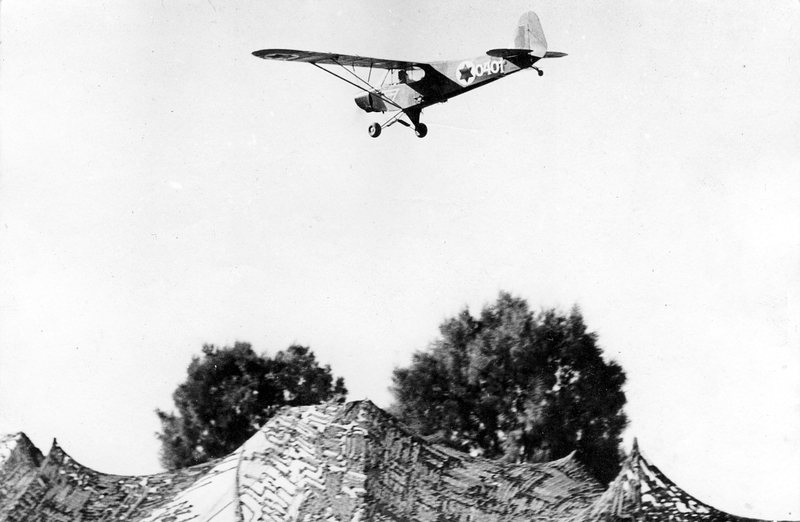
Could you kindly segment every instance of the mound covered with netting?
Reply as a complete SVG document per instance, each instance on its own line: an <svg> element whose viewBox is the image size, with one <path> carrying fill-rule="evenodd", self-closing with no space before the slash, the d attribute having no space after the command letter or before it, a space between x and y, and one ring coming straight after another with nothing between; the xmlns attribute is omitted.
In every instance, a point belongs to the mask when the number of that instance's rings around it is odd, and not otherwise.
<svg viewBox="0 0 800 522"><path fill-rule="evenodd" d="M405 429L396 419L366 400L345 405L333 404L283 409L236 451L224 458L177 471L144 476L119 476L99 473L77 463L55 443L45 457L22 433L0 438L0 521L160 521L164 522L291 521L359 522L364 521L452 522L593 521L624 520L661 521L744 521L749 520L723 513L691 497L666 478L634 448L616 480L606 489L592 479L572 456L543 464L506 464L468 455L431 443Z"/></svg>

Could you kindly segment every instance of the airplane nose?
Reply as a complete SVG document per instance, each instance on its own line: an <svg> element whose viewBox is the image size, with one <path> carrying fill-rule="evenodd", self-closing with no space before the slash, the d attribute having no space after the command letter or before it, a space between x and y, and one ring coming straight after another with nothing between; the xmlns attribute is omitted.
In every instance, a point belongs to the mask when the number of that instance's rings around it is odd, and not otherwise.
<svg viewBox="0 0 800 522"><path fill-rule="evenodd" d="M386 109L382 109L383 103L381 99L372 93L363 93L355 98L355 102L357 106L366 112L378 112Z"/></svg>

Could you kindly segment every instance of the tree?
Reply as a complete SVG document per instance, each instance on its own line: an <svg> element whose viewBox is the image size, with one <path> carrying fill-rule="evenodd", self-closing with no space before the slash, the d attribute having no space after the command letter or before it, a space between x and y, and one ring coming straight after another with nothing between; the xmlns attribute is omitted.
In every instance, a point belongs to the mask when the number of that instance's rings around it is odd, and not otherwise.
<svg viewBox="0 0 800 522"><path fill-rule="evenodd" d="M411 367L394 369L392 391L396 400L391 411L424 436L458 449L512 462L539 462L561 458L575 450L577 458L602 484L612 480L619 471L621 432L628 423L623 408L626 400L622 387L625 382L624 370L613 361L606 362L597 343L597 335L588 332L577 306L567 316L551 308L536 314L529 311L526 301L501 292L496 304L484 306L480 318L474 318L466 308L457 317L446 320L440 326L441 336L425 350L413 354Z"/></svg>
<svg viewBox="0 0 800 522"><path fill-rule="evenodd" d="M160 459L163 466L170 470L197 464L229 454L242 444L283 406L309 405L336 399L343 401L347 393L342 377L334 381L329 365L320 368L312 351L307 347L292 345L287 350L278 352L274 358L256 354L249 343L236 342L233 347L218 348L213 345L203 345L201 357L194 356L187 370L187 378L172 394L178 414L156 410L163 432L156 434L162 443Z"/></svg>

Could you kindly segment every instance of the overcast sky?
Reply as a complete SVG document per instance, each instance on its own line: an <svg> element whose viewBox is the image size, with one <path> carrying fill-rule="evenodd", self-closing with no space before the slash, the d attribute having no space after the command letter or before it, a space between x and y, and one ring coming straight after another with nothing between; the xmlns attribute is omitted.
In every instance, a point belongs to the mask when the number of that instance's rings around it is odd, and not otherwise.
<svg viewBox="0 0 800 522"><path fill-rule="evenodd" d="M800 53L800 2L528 1L359 2L190 0L78 1L4 0L0 7L0 146L0 432L24 431L45 452L54 437L78 461L105 473L158 473L155 408L172 409L171 394L202 345L250 341L258 352L273 354L295 342L311 346L319 359L345 378L352 399L369 398L383 408L390 404L391 371L438 336L438 324L467 306L476 314L503 289L526 299L533 308L579 306L602 348L628 372L628 442L636 435L645 455L688 492L723 510L749 517L800 519ZM256 49L284 47L419 61L469 58L511 43L518 17L531 8L539 14L550 48L570 56L541 63L546 75L521 73L425 111L427 139L397 125L371 140L366 126L385 117L365 114L352 102L357 90L307 65L260 61L249 54Z"/></svg>

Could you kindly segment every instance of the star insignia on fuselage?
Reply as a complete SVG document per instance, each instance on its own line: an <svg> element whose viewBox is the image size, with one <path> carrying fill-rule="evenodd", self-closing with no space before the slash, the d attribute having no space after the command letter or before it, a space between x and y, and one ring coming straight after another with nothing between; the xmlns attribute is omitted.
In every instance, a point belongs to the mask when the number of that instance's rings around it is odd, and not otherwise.
<svg viewBox="0 0 800 522"><path fill-rule="evenodd" d="M460 78L461 81L469 83L470 79L474 76L472 72L472 67L469 66L465 64L460 70L459 68Z"/></svg>

